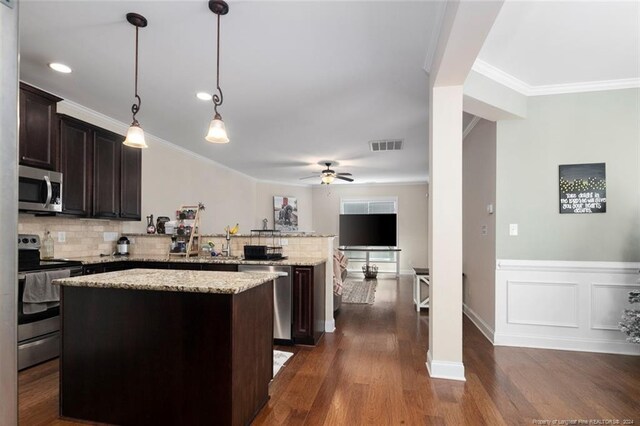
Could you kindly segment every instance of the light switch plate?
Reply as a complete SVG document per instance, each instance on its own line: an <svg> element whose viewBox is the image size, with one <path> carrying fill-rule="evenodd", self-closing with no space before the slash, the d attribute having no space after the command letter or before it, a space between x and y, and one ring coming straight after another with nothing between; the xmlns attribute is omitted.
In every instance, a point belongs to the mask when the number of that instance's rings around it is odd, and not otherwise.
<svg viewBox="0 0 640 426"><path fill-rule="evenodd" d="M509 235L512 236L518 236L518 224L510 224L509 227Z"/></svg>
<svg viewBox="0 0 640 426"><path fill-rule="evenodd" d="M66 232L62 231L59 231L58 234L58 242L62 243L66 242Z"/></svg>

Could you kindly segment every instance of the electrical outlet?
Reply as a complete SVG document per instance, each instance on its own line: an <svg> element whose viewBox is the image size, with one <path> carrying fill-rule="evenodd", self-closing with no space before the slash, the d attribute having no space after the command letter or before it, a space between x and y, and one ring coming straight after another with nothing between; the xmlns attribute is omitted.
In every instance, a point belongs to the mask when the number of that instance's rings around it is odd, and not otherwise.
<svg viewBox="0 0 640 426"><path fill-rule="evenodd" d="M280 243L282 247L283 246L287 246L288 244L288 239L281 239Z"/></svg>
<svg viewBox="0 0 640 426"><path fill-rule="evenodd" d="M509 235L512 236L518 236L518 224L510 224L509 227Z"/></svg>
<svg viewBox="0 0 640 426"><path fill-rule="evenodd" d="M116 241L118 238L118 233L116 232L104 232L103 234L103 238L105 242L109 242Z"/></svg>
<svg viewBox="0 0 640 426"><path fill-rule="evenodd" d="M481 225L481 235L484 236L488 235L488 226L486 225Z"/></svg>
<svg viewBox="0 0 640 426"><path fill-rule="evenodd" d="M62 231L59 231L58 234L58 241L59 243L63 243L66 242L66 232Z"/></svg>

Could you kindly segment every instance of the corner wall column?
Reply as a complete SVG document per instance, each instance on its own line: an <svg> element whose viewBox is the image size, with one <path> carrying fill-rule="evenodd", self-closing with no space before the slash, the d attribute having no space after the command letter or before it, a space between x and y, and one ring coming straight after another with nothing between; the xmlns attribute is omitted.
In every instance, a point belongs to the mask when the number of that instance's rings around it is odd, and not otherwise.
<svg viewBox="0 0 640 426"><path fill-rule="evenodd" d="M428 219L430 284L429 289L430 304L429 313L429 343L427 355L427 367L432 377L465 381L462 358L462 184L462 116L463 86L430 87L430 127L429 150L430 187L429 196L429 215Z"/></svg>

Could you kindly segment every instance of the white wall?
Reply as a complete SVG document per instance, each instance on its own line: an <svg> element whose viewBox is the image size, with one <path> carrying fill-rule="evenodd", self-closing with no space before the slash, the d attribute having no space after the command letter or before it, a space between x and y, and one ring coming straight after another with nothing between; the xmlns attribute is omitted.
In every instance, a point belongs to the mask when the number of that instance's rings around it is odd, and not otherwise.
<svg viewBox="0 0 640 426"><path fill-rule="evenodd" d="M401 270L405 273L411 273L411 267L427 267L427 200L428 184L424 183L417 184L403 184L393 185L389 184L365 185L344 184L313 187L313 229L317 232L324 234L333 234L338 235L339 228L340 198L398 197L398 219L399 225L398 244L401 249Z"/></svg>
<svg viewBox="0 0 640 426"><path fill-rule="evenodd" d="M268 218L268 228L273 229L274 225L273 196L287 196L296 198L298 207L298 230L308 232L313 230L312 222L313 208L312 186L297 186L266 182L258 182L256 190L256 216L257 222L253 225L258 229L262 229L262 218Z"/></svg>
<svg viewBox="0 0 640 426"><path fill-rule="evenodd" d="M495 324L495 258L496 254L495 215L487 212L487 205L493 205L495 212L496 186L496 123L481 119L463 141L463 243L464 301L466 313L491 340Z"/></svg>

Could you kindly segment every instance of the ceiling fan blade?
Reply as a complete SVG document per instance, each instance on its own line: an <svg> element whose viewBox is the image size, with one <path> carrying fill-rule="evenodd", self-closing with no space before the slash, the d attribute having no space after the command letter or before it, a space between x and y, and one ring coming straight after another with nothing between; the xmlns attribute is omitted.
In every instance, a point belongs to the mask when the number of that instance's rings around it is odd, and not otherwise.
<svg viewBox="0 0 640 426"><path fill-rule="evenodd" d="M345 181L352 182L355 180L353 179L348 177L342 176L335 176L336 179L340 179Z"/></svg>
<svg viewBox="0 0 640 426"><path fill-rule="evenodd" d="M316 175L309 176L300 178L300 180L310 179L312 178L316 178L320 177L320 176L316 174Z"/></svg>
<svg viewBox="0 0 640 426"><path fill-rule="evenodd" d="M352 174L350 173L338 173L337 176L352 176Z"/></svg>

